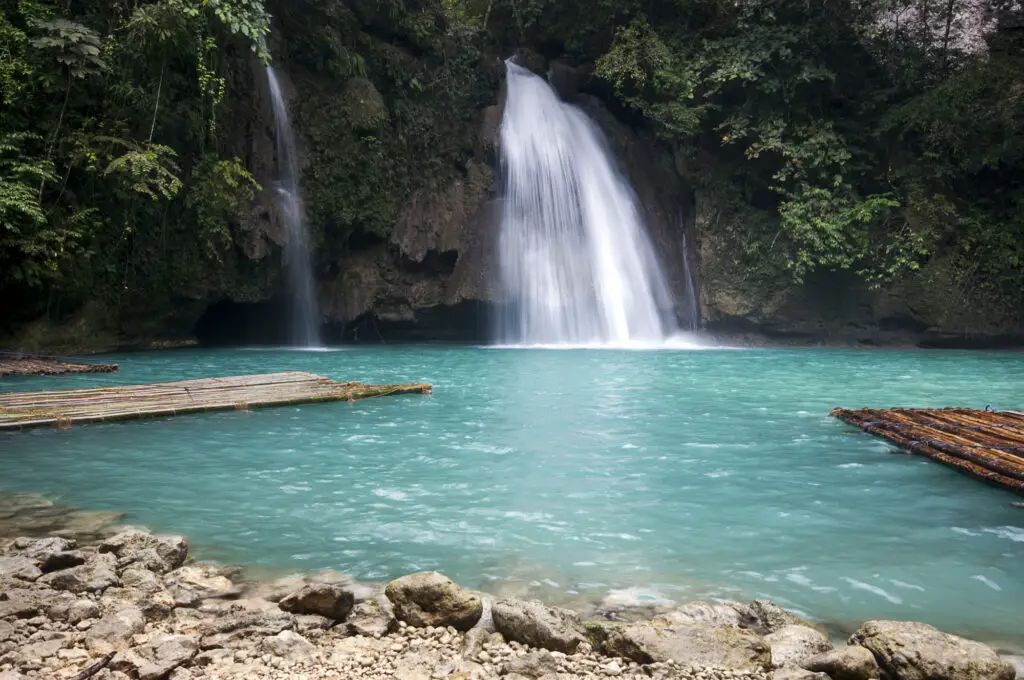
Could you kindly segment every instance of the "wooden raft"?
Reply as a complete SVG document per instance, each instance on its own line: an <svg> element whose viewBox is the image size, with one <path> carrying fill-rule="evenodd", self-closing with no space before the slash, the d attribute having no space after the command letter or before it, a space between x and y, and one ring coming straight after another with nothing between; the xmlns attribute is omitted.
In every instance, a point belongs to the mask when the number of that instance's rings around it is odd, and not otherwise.
<svg viewBox="0 0 1024 680"><path fill-rule="evenodd" d="M67 362L56 358L0 353L0 376L14 376L19 375L30 376L56 375L90 373L107 373L119 371L119 367L115 364L96 364Z"/></svg>
<svg viewBox="0 0 1024 680"><path fill-rule="evenodd" d="M54 425L64 427L75 424L155 417L223 410L244 410L252 408L334 401L349 401L389 395L415 393L430 394L431 384L368 385L355 382L340 383L314 374L302 372L286 372L274 374L213 378L143 385L110 386L85 389L72 389L49 391L0 393L0 430L26 428Z"/></svg>
<svg viewBox="0 0 1024 680"><path fill-rule="evenodd" d="M1024 495L1024 413L1009 411L986 411L959 408L929 409L854 410L835 408L831 415L896 444L913 453L922 455L952 467L967 474Z"/></svg>

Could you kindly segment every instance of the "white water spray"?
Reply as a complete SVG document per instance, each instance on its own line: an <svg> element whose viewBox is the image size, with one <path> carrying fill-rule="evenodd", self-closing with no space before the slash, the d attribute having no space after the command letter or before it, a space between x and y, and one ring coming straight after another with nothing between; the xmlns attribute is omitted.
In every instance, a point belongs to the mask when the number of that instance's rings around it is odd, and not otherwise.
<svg viewBox="0 0 1024 680"><path fill-rule="evenodd" d="M277 203L286 227L288 242L285 249L286 269L291 299L291 340L293 344L306 347L320 346L318 307L311 268L309 237L304 220L299 183L299 173L295 139L286 104L274 68L267 66L267 74L275 118L275 135L278 173L277 194Z"/></svg>
<svg viewBox="0 0 1024 680"><path fill-rule="evenodd" d="M511 344L602 345L658 345L676 330L672 302L660 265L644 227L634 191L614 167L613 158L596 123L575 106L564 103L543 79L510 61L507 65L507 98L500 133L505 189L499 251L502 284L510 306L498 329L498 342Z"/></svg>

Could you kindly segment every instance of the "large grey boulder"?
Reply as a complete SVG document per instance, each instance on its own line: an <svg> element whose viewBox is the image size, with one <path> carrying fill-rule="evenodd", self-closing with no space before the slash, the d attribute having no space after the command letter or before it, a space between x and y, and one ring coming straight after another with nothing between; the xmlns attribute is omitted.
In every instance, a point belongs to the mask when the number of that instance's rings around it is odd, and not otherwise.
<svg viewBox="0 0 1024 680"><path fill-rule="evenodd" d="M86 647L95 654L103 655L115 650L132 636L143 632L145 625L145 619L142 612L138 607L126 606L111 614L106 615L89 628L86 637Z"/></svg>
<svg viewBox="0 0 1024 680"><path fill-rule="evenodd" d="M833 649L833 644L827 636L816 630L800 625L788 625L764 637L764 641L770 645L773 665L777 669L789 665L798 666L803 661L816 655Z"/></svg>
<svg viewBox="0 0 1024 680"><path fill-rule="evenodd" d="M44 573L72 567L85 563L86 559L82 553L75 550L76 544L74 540L56 537L38 539L26 538L17 538L13 546L21 555L33 561Z"/></svg>
<svg viewBox="0 0 1024 680"><path fill-rule="evenodd" d="M108 554L93 555L85 564L67 569L57 570L40 577L39 582L47 585L57 590L64 590L74 593L101 592L120 583L116 573L116 559Z"/></svg>
<svg viewBox="0 0 1024 680"><path fill-rule="evenodd" d="M789 612L771 600L761 599L756 599L750 602L747 606L758 622L752 627L762 634L769 634L789 625L798 625L815 628L813 624L798 616Z"/></svg>
<svg viewBox="0 0 1024 680"><path fill-rule="evenodd" d="M764 672L771 668L771 651L767 643L753 633L737 628L719 628L704 626L675 624L657 620L646 623L626 625L611 630L602 645L607 654L623 657L642 664L657 662L675 661L693 666L712 666L747 672Z"/></svg>
<svg viewBox="0 0 1024 680"><path fill-rule="evenodd" d="M0 556L0 580L18 580L30 582L34 582L41 577L43 573L34 561L22 555L11 555L7 556Z"/></svg>
<svg viewBox="0 0 1024 680"><path fill-rule="evenodd" d="M693 625L699 625L718 628L728 627L747 628L754 628L758 626L759 620L749 605L736 602L711 602L697 601L681 605L661 614L659 617L676 624Z"/></svg>
<svg viewBox="0 0 1024 680"><path fill-rule="evenodd" d="M834 680L873 680L880 677L880 670L874 656L868 649L858 646L847 646L822 653L807 659L799 663L802 668L815 672L825 673Z"/></svg>
<svg viewBox="0 0 1024 680"><path fill-rule="evenodd" d="M492 606L492 614L495 630L503 635L506 640L518 642L532 646L573 655L580 644L587 641L586 633L576 613L569 610L551 607L537 601L524 601L510 598L495 601Z"/></svg>
<svg viewBox="0 0 1024 680"><path fill-rule="evenodd" d="M163 583L169 594L173 597L175 606L193 607L210 598L231 596L237 592L236 586L224 574L225 570L214 565L204 564L195 564L181 567L167 573L163 578Z"/></svg>
<svg viewBox="0 0 1024 680"><path fill-rule="evenodd" d="M879 665L883 676L895 680L1014 680L1016 674L1014 666L1001 658L987 645L944 633L929 625L921 623L892 621L868 621L850 639L849 644L862 646L871 651Z"/></svg>
<svg viewBox="0 0 1024 680"><path fill-rule="evenodd" d="M284 611L296 614L316 614L339 622L345 620L353 608L355 599L353 593L340 584L324 583L310 583L291 593L280 600L279 607Z"/></svg>
<svg viewBox="0 0 1024 680"><path fill-rule="evenodd" d="M73 625L85 620L99 618L101 614L101 609L95 601L85 598L75 598L65 595L65 597L55 599L47 610L47 615L51 620L62 621Z"/></svg>
<svg viewBox="0 0 1024 680"><path fill-rule="evenodd" d="M167 573L183 565L188 553L187 540L181 536L157 536L141 530L127 530L108 538L100 544L98 549L100 553L109 553L116 556L119 568L124 568L131 564L137 564L159 573Z"/></svg>
<svg viewBox="0 0 1024 680"><path fill-rule="evenodd" d="M547 649L528 653L520 657L514 657L504 665L502 673L506 675L516 675L527 678L542 678L546 676L553 676L559 672L559 666L553 655Z"/></svg>
<svg viewBox="0 0 1024 680"><path fill-rule="evenodd" d="M463 590L448 578L437 572L422 572L401 577L388 583L384 593L393 605L396 618L416 627L438 626L443 627L450 626L462 631L468 630L476 624L483 612L483 602L479 594Z"/></svg>

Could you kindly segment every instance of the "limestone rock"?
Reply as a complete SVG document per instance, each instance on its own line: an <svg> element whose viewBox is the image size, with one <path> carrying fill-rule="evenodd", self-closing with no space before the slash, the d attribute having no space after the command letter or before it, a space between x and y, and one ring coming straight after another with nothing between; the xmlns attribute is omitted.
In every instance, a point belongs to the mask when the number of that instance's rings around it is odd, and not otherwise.
<svg viewBox="0 0 1024 680"><path fill-rule="evenodd" d="M285 630L273 636L265 638L262 643L263 649L274 656L285 658L294 661L306 661L311 659L316 651L316 647L306 639L293 631Z"/></svg>
<svg viewBox="0 0 1024 680"><path fill-rule="evenodd" d="M0 680L27 680L26 676L23 675L15 671L0 671Z"/></svg>
<svg viewBox="0 0 1024 680"><path fill-rule="evenodd" d="M1014 666L1001 658L987 645L944 633L927 624L912 622L884 621L868 621L850 639L850 644L863 646L873 654L880 667L884 677L902 680L1014 680L1016 674Z"/></svg>
<svg viewBox="0 0 1024 680"><path fill-rule="evenodd" d="M153 592L162 589L163 585L158 576L148 569L133 565L122 572L121 577L121 583L126 588L132 588L149 592Z"/></svg>
<svg viewBox="0 0 1024 680"><path fill-rule="evenodd" d="M187 557L188 548L186 539L181 536L158 536L139 530L127 530L105 540L99 546L99 553L112 553L117 557L119 565L123 567L136 562L161 573L169 572L181 566Z"/></svg>
<svg viewBox="0 0 1024 680"><path fill-rule="evenodd" d="M34 561L24 556L15 555L13 556L0 556L0 579L14 579L32 582L38 579L43 573L38 567Z"/></svg>
<svg viewBox="0 0 1024 680"><path fill-rule="evenodd" d="M764 641L771 646L772 662L775 669L790 665L799 666L801 662L818 654L832 650L833 646L829 638L819 631L800 625L788 625L764 637Z"/></svg>
<svg viewBox="0 0 1024 680"><path fill-rule="evenodd" d="M508 640L567 654L573 654L582 642L586 642L586 634L577 614L569 610L551 607L537 601L523 601L510 598L495 601L492 606L492 613L495 629Z"/></svg>
<svg viewBox="0 0 1024 680"><path fill-rule="evenodd" d="M750 606L736 602L727 602L715 603L698 601L685 604L675 608L661 615L660 617L675 624L700 625L717 628L727 627L748 628L758 627L759 619Z"/></svg>
<svg viewBox="0 0 1024 680"><path fill-rule="evenodd" d="M344 84L343 89L344 112L348 121L354 129L368 131L377 129L388 121L389 112L382 96L377 90L372 81L363 77L352 77Z"/></svg>
<svg viewBox="0 0 1024 680"><path fill-rule="evenodd" d="M184 635L173 635L165 634L156 636L146 645L135 651L144 661L138 665L137 671L139 680L158 680L166 676L177 667L190 660L195 656L198 650L198 642L195 637Z"/></svg>
<svg viewBox="0 0 1024 680"><path fill-rule="evenodd" d="M235 585L222 574L223 570L215 565L201 564L196 564L178 568L166 574L163 580L165 587L174 599L176 606L192 607L208 598L226 596L236 591Z"/></svg>
<svg viewBox="0 0 1024 680"><path fill-rule="evenodd" d="M82 553L74 550L76 544L74 540L56 537L38 539L20 538L16 540L14 546L23 556L32 560L44 573L72 567L85 563L86 559Z"/></svg>
<svg viewBox="0 0 1024 680"><path fill-rule="evenodd" d="M393 605L396 618L416 627L439 626L451 626L462 631L469 630L481 617L483 606L481 596L463 590L448 578L437 572L422 572L402 577L392 581L386 587L386 595Z"/></svg>
<svg viewBox="0 0 1024 680"><path fill-rule="evenodd" d="M263 636L272 636L291 628L295 625L294 616L278 610L250 610L227 615L216 619L208 633L201 641L201 647L205 650L227 646L247 638Z"/></svg>
<svg viewBox="0 0 1024 680"><path fill-rule="evenodd" d="M773 680L833 680L827 674L819 672L814 672L795 666L789 665L774 671L772 676Z"/></svg>
<svg viewBox="0 0 1024 680"><path fill-rule="evenodd" d="M771 650L765 642L750 632L735 628L715 628L703 626L674 624L661 621L653 621L648 623L623 626L612 630L604 644L604 649L607 653L642 663L662 662L672 660L695 666L713 666L748 672L762 672L771 666Z"/></svg>
<svg viewBox="0 0 1024 680"><path fill-rule="evenodd" d="M51 604L47 611L47 616L51 619L68 623L73 625L85 620L101 617L101 609L95 601L86 598L72 599L59 598Z"/></svg>
<svg viewBox="0 0 1024 680"><path fill-rule="evenodd" d="M145 620L142 612L138 607L127 606L112 614L106 615L98 621L89 629L86 639L86 647L95 654L105 654L111 651L134 635L141 633L145 627Z"/></svg>
<svg viewBox="0 0 1024 680"><path fill-rule="evenodd" d="M858 646L849 646L822 653L798 663L803 668L811 671L825 673L833 680L870 680L879 678L880 670L874 656L868 649Z"/></svg>
<svg viewBox="0 0 1024 680"><path fill-rule="evenodd" d="M284 611L296 614L314 614L326 617L335 621L344 621L354 607L354 594L340 584L322 583L310 583L295 591L280 600L279 607Z"/></svg>
<svg viewBox="0 0 1024 680"><path fill-rule="evenodd" d="M529 678L541 678L549 674L559 673L559 667L555 659L549 651L541 650L517 657L505 664L503 673L508 674L516 674Z"/></svg>
<svg viewBox="0 0 1024 680"><path fill-rule="evenodd" d="M117 561L110 555L100 554L94 556L82 565L49 573L41 577L39 581L58 590L65 590L73 593L96 592L101 592L119 583L115 570Z"/></svg>
<svg viewBox="0 0 1024 680"><path fill-rule="evenodd" d="M789 625L799 625L814 628L814 626L802 618L787 611L772 601L763 599L756 599L748 604L749 609L756 618L757 622L756 626L762 634L769 634Z"/></svg>
<svg viewBox="0 0 1024 680"><path fill-rule="evenodd" d="M36 642L26 645L20 650L22 655L28 660L32 661L45 659L55 655L68 644L68 636L61 635L52 639Z"/></svg>
<svg viewBox="0 0 1024 680"><path fill-rule="evenodd" d="M372 637L376 635L385 635L392 631L396 623L393 610L389 600L385 596L364 601L356 604L348 616L346 625L350 634Z"/></svg>

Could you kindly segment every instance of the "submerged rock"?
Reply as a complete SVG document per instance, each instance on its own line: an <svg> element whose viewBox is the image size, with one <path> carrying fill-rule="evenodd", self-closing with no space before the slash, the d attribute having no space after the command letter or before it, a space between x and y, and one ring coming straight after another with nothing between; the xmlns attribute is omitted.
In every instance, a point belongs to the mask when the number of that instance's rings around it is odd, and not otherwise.
<svg viewBox="0 0 1024 680"><path fill-rule="evenodd" d="M340 584L322 583L312 583L304 586L281 599L278 606L284 611L296 614L314 614L326 617L335 621L344 621L354 607L354 597L353 593Z"/></svg>
<svg viewBox="0 0 1024 680"><path fill-rule="evenodd" d="M481 617L483 609L482 598L478 594L463 590L448 578L437 572L422 572L395 579L388 584L385 591L394 608L396 618L416 627L438 626L451 626L458 630L464 631L473 627Z"/></svg>
<svg viewBox="0 0 1024 680"><path fill-rule="evenodd" d="M643 664L655 662L675 661L696 666L712 666L747 672L758 672L768 670L771 665L771 649L762 639L750 632L737 628L716 628L704 626L673 624L662 621L653 621L648 623L622 626L611 631L603 644L604 652Z"/></svg>
<svg viewBox="0 0 1024 680"><path fill-rule="evenodd" d="M868 621L850 639L850 644L865 647L874 655L884 677L901 680L1014 680L1017 672L1012 664L1002 659L987 645L945 633L927 624L911 622L885 621Z"/></svg>
<svg viewBox="0 0 1024 680"><path fill-rule="evenodd" d="M848 646L822 653L807 659L799 663L802 668L816 672L825 673L833 680L872 680L880 677L880 670L874 656L868 649L858 646Z"/></svg>
<svg viewBox="0 0 1024 680"><path fill-rule="evenodd" d="M772 665L776 668L792 665L800 665L801 662L818 654L832 650L833 646L829 638L819 631L800 625L788 625L764 637L764 641L771 646Z"/></svg>
<svg viewBox="0 0 1024 680"><path fill-rule="evenodd" d="M576 613L572 611L548 606L538 601L525 601L509 598L495 601L492 606L492 615L495 629L508 640L567 654L573 654L580 645L587 641L586 633Z"/></svg>

